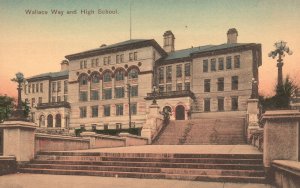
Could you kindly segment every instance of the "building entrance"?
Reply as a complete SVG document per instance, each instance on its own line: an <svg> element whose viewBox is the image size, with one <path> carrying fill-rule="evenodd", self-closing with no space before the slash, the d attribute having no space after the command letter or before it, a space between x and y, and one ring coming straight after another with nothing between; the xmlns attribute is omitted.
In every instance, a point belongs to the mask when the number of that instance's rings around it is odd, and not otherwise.
<svg viewBox="0 0 300 188"><path fill-rule="evenodd" d="M176 120L185 120L185 110L184 106L180 105L176 107Z"/></svg>

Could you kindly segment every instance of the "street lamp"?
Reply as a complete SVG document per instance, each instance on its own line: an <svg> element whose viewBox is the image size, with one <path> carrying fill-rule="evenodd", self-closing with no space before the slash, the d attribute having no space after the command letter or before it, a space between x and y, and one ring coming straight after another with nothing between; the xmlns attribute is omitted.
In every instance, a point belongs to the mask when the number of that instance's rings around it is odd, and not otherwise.
<svg viewBox="0 0 300 188"><path fill-rule="evenodd" d="M277 66L278 68L278 79L277 84L278 86L282 86L283 84L282 67L283 65L283 59L282 59L285 55L286 52L288 55L292 55L293 53L290 49L286 44L288 43L283 41L279 41L274 44L275 48L275 50L270 52L269 55L270 58L271 56L274 60L278 54Z"/></svg>
<svg viewBox="0 0 300 188"><path fill-rule="evenodd" d="M20 72L16 73L16 77L10 80L18 83L17 91L18 89L18 100L17 109L12 113L12 117L9 118L9 120L20 120L27 121L26 117L25 116L24 111L22 107L22 101L21 96L22 86L21 84L25 82L25 79L23 73Z"/></svg>
<svg viewBox="0 0 300 188"><path fill-rule="evenodd" d="M156 86L153 86L153 93L152 91L153 98L152 105L157 105L156 96L157 92L156 91Z"/></svg>

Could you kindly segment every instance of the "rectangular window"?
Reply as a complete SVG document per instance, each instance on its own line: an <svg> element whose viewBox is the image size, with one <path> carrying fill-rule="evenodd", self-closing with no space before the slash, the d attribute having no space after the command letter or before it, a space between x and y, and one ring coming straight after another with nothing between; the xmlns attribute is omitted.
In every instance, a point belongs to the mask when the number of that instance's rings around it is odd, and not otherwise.
<svg viewBox="0 0 300 188"><path fill-rule="evenodd" d="M87 68L87 61L85 60L83 61L84 65L84 68Z"/></svg>
<svg viewBox="0 0 300 188"><path fill-rule="evenodd" d="M68 93L68 81L66 79L64 82L64 93Z"/></svg>
<svg viewBox="0 0 300 188"><path fill-rule="evenodd" d="M54 96L52 96L52 103L55 103L56 101L56 97Z"/></svg>
<svg viewBox="0 0 300 188"><path fill-rule="evenodd" d="M164 83L164 67L159 67L159 72L158 70L159 74L158 76L159 76L158 80L159 78L159 83Z"/></svg>
<svg viewBox="0 0 300 188"><path fill-rule="evenodd" d="M61 96L57 96L57 102L61 102Z"/></svg>
<svg viewBox="0 0 300 188"><path fill-rule="evenodd" d="M56 92L56 82L52 82L52 92Z"/></svg>
<svg viewBox="0 0 300 188"><path fill-rule="evenodd" d="M232 90L238 90L238 76L232 76L231 85L232 83Z"/></svg>
<svg viewBox="0 0 300 188"><path fill-rule="evenodd" d="M186 91L190 91L190 82L185 82L185 89Z"/></svg>
<svg viewBox="0 0 300 188"><path fill-rule="evenodd" d="M176 65L176 76L177 78L181 78L182 76L182 65L180 64L181 65Z"/></svg>
<svg viewBox="0 0 300 188"><path fill-rule="evenodd" d="M80 69L83 69L83 61L80 61Z"/></svg>
<svg viewBox="0 0 300 188"><path fill-rule="evenodd" d="M208 60L206 59L207 60L203 60L203 72L208 72Z"/></svg>
<svg viewBox="0 0 300 188"><path fill-rule="evenodd" d="M138 95L138 86L136 86L138 85L134 86L129 87L131 88L130 93L131 93L131 97L137 97Z"/></svg>
<svg viewBox="0 0 300 188"><path fill-rule="evenodd" d="M226 69L232 69L232 60L231 56L227 56L229 57L226 57Z"/></svg>
<svg viewBox="0 0 300 188"><path fill-rule="evenodd" d="M214 58L212 59L211 60L211 72L212 72L216 71L216 59Z"/></svg>
<svg viewBox="0 0 300 188"><path fill-rule="evenodd" d="M188 77L190 76L190 63L187 63L184 65L185 69L185 76Z"/></svg>
<svg viewBox="0 0 300 188"><path fill-rule="evenodd" d="M224 111L224 98L222 97L223 98L218 98L218 111Z"/></svg>
<svg viewBox="0 0 300 188"><path fill-rule="evenodd" d="M80 107L80 118L86 118L87 116L87 108L85 107Z"/></svg>
<svg viewBox="0 0 300 188"><path fill-rule="evenodd" d="M124 54L121 54L120 57L120 63L123 63L124 61Z"/></svg>
<svg viewBox="0 0 300 188"><path fill-rule="evenodd" d="M137 52L134 52L134 60L137 60L137 54L138 56Z"/></svg>
<svg viewBox="0 0 300 188"><path fill-rule="evenodd" d="M238 109L238 97L231 97L231 106L233 111L239 110Z"/></svg>
<svg viewBox="0 0 300 188"><path fill-rule="evenodd" d="M66 95L64 95L64 101L67 102L68 100L68 96Z"/></svg>
<svg viewBox="0 0 300 188"><path fill-rule="evenodd" d="M107 57L104 57L103 60L103 64L106 65L107 65Z"/></svg>
<svg viewBox="0 0 300 188"><path fill-rule="evenodd" d="M61 82L59 80L57 83L57 92L60 92L61 90Z"/></svg>
<svg viewBox="0 0 300 188"><path fill-rule="evenodd" d="M131 113L131 115L136 115L137 113L137 103L131 103L130 107Z"/></svg>
<svg viewBox="0 0 300 188"><path fill-rule="evenodd" d="M176 91L182 91L182 83L177 83L176 86Z"/></svg>
<svg viewBox="0 0 300 188"><path fill-rule="evenodd" d="M168 83L172 81L172 66L167 66L166 69L166 82Z"/></svg>
<svg viewBox="0 0 300 188"><path fill-rule="evenodd" d="M159 85L159 89L158 87L159 90L159 93L164 92L164 85Z"/></svg>
<svg viewBox="0 0 300 188"><path fill-rule="evenodd" d="M116 62L117 64L120 63L120 55L116 55Z"/></svg>
<svg viewBox="0 0 300 188"><path fill-rule="evenodd" d="M125 91L124 93L124 87L116 87L115 90L115 98L124 98L124 95Z"/></svg>
<svg viewBox="0 0 300 188"><path fill-rule="evenodd" d="M24 86L24 93L27 94L28 90L26 83Z"/></svg>
<svg viewBox="0 0 300 188"><path fill-rule="evenodd" d="M208 98L204 99L204 110L205 112L209 112L210 110L210 100L211 99Z"/></svg>
<svg viewBox="0 0 300 188"><path fill-rule="evenodd" d="M210 92L210 79L205 79L204 82L204 92Z"/></svg>
<svg viewBox="0 0 300 188"><path fill-rule="evenodd" d="M111 56L108 56L107 60L108 62L106 63L111 64Z"/></svg>
<svg viewBox="0 0 300 188"><path fill-rule="evenodd" d="M92 113L92 117L98 117L98 106L92 106L91 109Z"/></svg>
<svg viewBox="0 0 300 188"><path fill-rule="evenodd" d="M123 104L116 104L116 116L120 116L123 115Z"/></svg>
<svg viewBox="0 0 300 188"><path fill-rule="evenodd" d="M133 53L129 53L129 61L133 61L134 56Z"/></svg>
<svg viewBox="0 0 300 188"><path fill-rule="evenodd" d="M34 107L35 103L35 98L32 98L31 101L32 102L31 107Z"/></svg>
<svg viewBox="0 0 300 188"><path fill-rule="evenodd" d="M240 55L236 55L235 57L234 55L234 68L240 68Z"/></svg>
<svg viewBox="0 0 300 188"><path fill-rule="evenodd" d="M97 90L91 90L90 96L91 94L90 99L93 100L99 100L99 91Z"/></svg>
<svg viewBox="0 0 300 188"><path fill-rule="evenodd" d="M122 129L122 123L116 123L116 129Z"/></svg>
<svg viewBox="0 0 300 188"><path fill-rule="evenodd" d="M94 67L95 65L95 59L91 59L91 67Z"/></svg>
<svg viewBox="0 0 300 188"><path fill-rule="evenodd" d="M102 114L106 117L110 116L110 105L104 105L103 109L104 107L104 112L103 110L104 114Z"/></svg>
<svg viewBox="0 0 300 188"><path fill-rule="evenodd" d="M172 91L172 84L167 84L166 87L166 92L168 92Z"/></svg>
<svg viewBox="0 0 300 188"><path fill-rule="evenodd" d="M109 125L108 124L104 124L104 130L108 130Z"/></svg>
<svg viewBox="0 0 300 188"><path fill-rule="evenodd" d="M224 70L224 58L218 58L218 70Z"/></svg>
<svg viewBox="0 0 300 188"><path fill-rule="evenodd" d="M112 99L112 89L110 88L108 89L103 89L103 99Z"/></svg>
<svg viewBox="0 0 300 188"><path fill-rule="evenodd" d="M40 83L40 92L44 93L43 92L43 83Z"/></svg>
<svg viewBox="0 0 300 188"><path fill-rule="evenodd" d="M41 104L42 102L42 97L39 97L38 99L38 103Z"/></svg>
<svg viewBox="0 0 300 188"><path fill-rule="evenodd" d="M32 93L35 93L35 84L32 84Z"/></svg>
<svg viewBox="0 0 300 188"><path fill-rule="evenodd" d="M28 93L31 93L31 84L29 84L28 87Z"/></svg>
<svg viewBox="0 0 300 188"><path fill-rule="evenodd" d="M98 68L99 64L99 60L100 59L96 58L96 65Z"/></svg>
<svg viewBox="0 0 300 188"><path fill-rule="evenodd" d="M82 101L87 101L87 91L80 91L79 94L79 100Z"/></svg>
<svg viewBox="0 0 300 188"><path fill-rule="evenodd" d="M224 78L218 78L218 82L217 83L218 87L218 91L224 91Z"/></svg>
<svg viewBox="0 0 300 188"><path fill-rule="evenodd" d="M39 90L39 84L37 82L36 87L36 91L38 94Z"/></svg>

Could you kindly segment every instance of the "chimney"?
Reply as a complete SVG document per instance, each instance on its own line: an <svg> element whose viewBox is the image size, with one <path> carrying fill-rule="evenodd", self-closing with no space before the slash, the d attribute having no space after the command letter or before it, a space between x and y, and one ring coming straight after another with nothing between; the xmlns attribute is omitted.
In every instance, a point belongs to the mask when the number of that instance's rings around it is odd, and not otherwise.
<svg viewBox="0 0 300 188"><path fill-rule="evenodd" d="M164 42L163 49L168 53L173 52L175 50L174 45L175 41L175 37L173 33L171 33L173 32L169 30L165 32L163 36L164 38Z"/></svg>
<svg viewBox="0 0 300 188"><path fill-rule="evenodd" d="M65 71L69 70L69 62L67 60L63 60L61 63L61 71Z"/></svg>
<svg viewBox="0 0 300 188"><path fill-rule="evenodd" d="M234 28L230 28L227 33L227 42L228 44L237 43L237 39L238 33L236 29Z"/></svg>

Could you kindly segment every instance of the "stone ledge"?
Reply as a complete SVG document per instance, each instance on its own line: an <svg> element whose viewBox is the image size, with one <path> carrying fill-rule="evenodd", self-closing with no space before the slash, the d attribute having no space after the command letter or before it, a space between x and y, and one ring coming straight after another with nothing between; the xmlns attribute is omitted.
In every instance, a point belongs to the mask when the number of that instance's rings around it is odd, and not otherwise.
<svg viewBox="0 0 300 188"><path fill-rule="evenodd" d="M6 121L0 124L0 128L10 128L8 129L13 128L28 129L35 129L39 127L35 126L37 125L31 122L19 121Z"/></svg>
<svg viewBox="0 0 300 188"><path fill-rule="evenodd" d="M274 111L266 111L263 115L262 120L263 118L263 121L267 119L289 119L291 118L300 119L300 112L297 110L278 110Z"/></svg>
<svg viewBox="0 0 300 188"><path fill-rule="evenodd" d="M0 156L0 161L4 161L2 160L6 161L10 160L15 161L16 159L16 157L14 156Z"/></svg>
<svg viewBox="0 0 300 188"><path fill-rule="evenodd" d="M64 140L79 141L84 141L89 142L90 140L86 138L74 137L69 136L53 135L45 134L35 133L36 138L40 138L55 139Z"/></svg>
<svg viewBox="0 0 300 188"><path fill-rule="evenodd" d="M129 137L138 139L147 140L149 140L147 138L134 135L127 133L120 133L119 136L124 137Z"/></svg>
<svg viewBox="0 0 300 188"><path fill-rule="evenodd" d="M275 167L273 168L281 170L287 172L288 172L297 176L300 177L300 162L296 161L286 160L274 160L272 163L272 167Z"/></svg>

